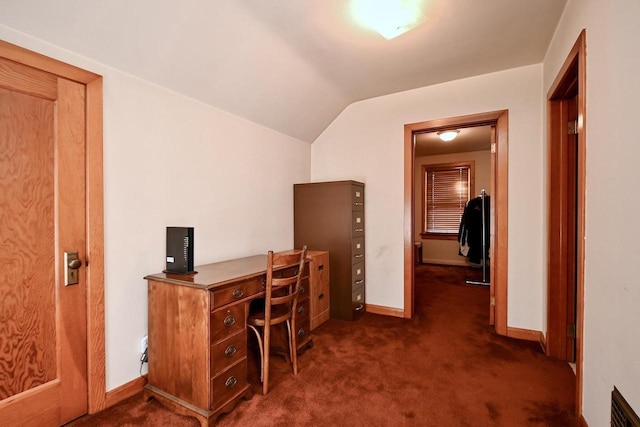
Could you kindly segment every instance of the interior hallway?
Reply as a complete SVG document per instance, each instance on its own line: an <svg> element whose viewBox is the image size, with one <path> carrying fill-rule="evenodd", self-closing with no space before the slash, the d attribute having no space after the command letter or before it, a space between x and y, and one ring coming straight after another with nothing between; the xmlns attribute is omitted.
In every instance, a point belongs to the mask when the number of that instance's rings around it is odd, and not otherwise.
<svg viewBox="0 0 640 427"><path fill-rule="evenodd" d="M537 343L520 341L496 335L488 324L489 288L464 284L465 280L481 274L481 270L462 267L420 265L416 271L416 316L410 320L367 314L354 323L332 319L314 331L314 347L299 358L300 374L296 377L291 376L288 364L273 357L269 394L263 397L257 378L257 359L249 361L255 368L252 377L254 395L251 400L242 402L230 413L218 419L218 426L382 426L575 426L574 375L567 363L547 359ZM72 426L197 425L195 419L181 417L167 411L155 402L148 404L138 395L102 413L78 421Z"/></svg>

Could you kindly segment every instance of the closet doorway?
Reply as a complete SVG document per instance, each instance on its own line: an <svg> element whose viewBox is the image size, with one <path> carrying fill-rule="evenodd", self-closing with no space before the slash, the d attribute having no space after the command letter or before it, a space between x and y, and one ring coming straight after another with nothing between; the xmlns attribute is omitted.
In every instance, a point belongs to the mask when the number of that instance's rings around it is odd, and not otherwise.
<svg viewBox="0 0 640 427"><path fill-rule="evenodd" d="M416 253L415 248L417 223L422 228L421 199L416 197L422 190L416 187L421 184L415 177L417 172L422 172L422 166L415 158L421 155L422 145L416 142L433 134L444 130L455 129L470 132L485 130L489 135L490 162L487 194L491 195L490 221L490 230L488 238L489 256L491 263L487 279L490 284L490 323L494 324L497 333L507 336L507 167L508 110L492 112L423 122L405 125L405 215L404 298L405 306L404 317L412 317L414 312L414 288ZM474 196L482 189L474 186ZM462 148L460 152L472 150Z"/></svg>
<svg viewBox="0 0 640 427"><path fill-rule="evenodd" d="M578 418L582 415L583 373L583 352L585 245L586 173L586 31L582 30L548 92L547 100L548 120L548 194L549 200L548 221L548 302L546 348L546 355L566 361L575 361L576 383L576 413Z"/></svg>

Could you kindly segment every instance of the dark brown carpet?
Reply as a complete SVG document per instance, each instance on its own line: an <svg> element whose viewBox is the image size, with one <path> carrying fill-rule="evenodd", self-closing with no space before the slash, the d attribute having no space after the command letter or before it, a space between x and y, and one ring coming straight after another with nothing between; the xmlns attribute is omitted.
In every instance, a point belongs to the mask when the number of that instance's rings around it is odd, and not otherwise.
<svg viewBox="0 0 640 427"><path fill-rule="evenodd" d="M233 412L218 419L218 426L500 426L574 426L574 374L566 363L546 359L538 344L496 336L488 324L489 289L465 284L465 279L481 280L481 271L469 268L423 265L416 269L416 316L410 320L367 314L355 323L331 320L313 332L315 346L299 358L300 374L293 378L287 364L278 358L273 358L269 395L262 396L257 381L257 360L251 359L254 396L251 400L241 402ZM147 403L139 395L101 413L76 421L72 426L197 426L195 419L174 415L155 402Z"/></svg>

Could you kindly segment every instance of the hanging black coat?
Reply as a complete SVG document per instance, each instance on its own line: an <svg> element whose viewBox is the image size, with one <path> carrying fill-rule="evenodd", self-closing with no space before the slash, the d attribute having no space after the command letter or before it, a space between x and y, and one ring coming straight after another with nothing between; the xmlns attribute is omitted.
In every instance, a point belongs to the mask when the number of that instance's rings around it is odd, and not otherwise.
<svg viewBox="0 0 640 427"><path fill-rule="evenodd" d="M482 201L482 197L476 197L468 202L464 210L458 234L458 239L460 246L459 254L463 256L467 256L470 263L479 264L482 260L482 230L483 226ZM490 233L489 221L490 215L490 197L485 195L484 206L484 211L485 243L486 257L488 257L489 249Z"/></svg>

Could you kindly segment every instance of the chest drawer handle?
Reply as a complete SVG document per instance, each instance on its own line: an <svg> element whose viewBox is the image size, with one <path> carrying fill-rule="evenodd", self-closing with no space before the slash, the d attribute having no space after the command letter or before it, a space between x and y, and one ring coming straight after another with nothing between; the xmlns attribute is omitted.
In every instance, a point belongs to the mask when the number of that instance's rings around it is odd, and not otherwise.
<svg viewBox="0 0 640 427"><path fill-rule="evenodd" d="M365 230L362 228L358 228L353 231L357 232L362 232Z"/></svg>
<svg viewBox="0 0 640 427"><path fill-rule="evenodd" d="M236 385L238 381L236 377L234 376L230 376L225 382L225 386L230 389L231 388L232 388Z"/></svg>
<svg viewBox="0 0 640 427"><path fill-rule="evenodd" d="M233 357L236 353L237 352L237 348L233 345L230 345L230 346L226 348L224 352L225 356L229 357Z"/></svg>
<svg viewBox="0 0 640 427"><path fill-rule="evenodd" d="M360 280L356 280L355 283L356 284L362 284L364 282L361 278Z"/></svg>
<svg viewBox="0 0 640 427"><path fill-rule="evenodd" d="M223 322L226 327L230 327L234 325L236 321L234 316L230 315L226 317L225 318Z"/></svg>
<svg viewBox="0 0 640 427"><path fill-rule="evenodd" d="M301 307L298 307L297 312L300 314L304 313L305 310L303 306L299 306Z"/></svg>
<svg viewBox="0 0 640 427"><path fill-rule="evenodd" d="M357 206L361 206L364 204L361 202L355 202L354 205Z"/></svg>
<svg viewBox="0 0 640 427"><path fill-rule="evenodd" d="M357 254L356 253L355 258L361 258L365 255L361 254Z"/></svg>
<svg viewBox="0 0 640 427"><path fill-rule="evenodd" d="M234 289L232 293L233 297L237 299L243 297L244 293L242 289L238 288L239 289Z"/></svg>
<svg viewBox="0 0 640 427"><path fill-rule="evenodd" d="M300 328L302 329L299 329L297 333L299 337L305 336L306 332L304 328Z"/></svg>
<svg viewBox="0 0 640 427"><path fill-rule="evenodd" d="M354 311L357 312L359 312L364 309L364 305L362 304L360 304L360 305L356 307Z"/></svg>

